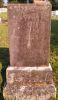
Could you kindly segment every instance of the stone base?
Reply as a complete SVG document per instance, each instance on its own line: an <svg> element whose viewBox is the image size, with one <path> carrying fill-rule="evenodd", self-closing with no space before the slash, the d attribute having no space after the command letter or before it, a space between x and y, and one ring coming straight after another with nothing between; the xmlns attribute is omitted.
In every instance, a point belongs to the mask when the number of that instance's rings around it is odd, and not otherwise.
<svg viewBox="0 0 58 100"><path fill-rule="evenodd" d="M56 95L56 91L54 83L53 84L52 69L50 65L49 66L31 67L8 67L6 72L7 76L6 74L7 80L7 84L5 88L4 89L3 93L4 97L7 95L9 99L10 100L50 100L51 97L55 97Z"/></svg>

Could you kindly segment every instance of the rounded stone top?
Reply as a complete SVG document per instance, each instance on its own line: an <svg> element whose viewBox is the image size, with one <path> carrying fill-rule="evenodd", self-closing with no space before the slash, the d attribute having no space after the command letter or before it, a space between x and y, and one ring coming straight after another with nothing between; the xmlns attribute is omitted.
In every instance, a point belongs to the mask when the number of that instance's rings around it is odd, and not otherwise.
<svg viewBox="0 0 58 100"><path fill-rule="evenodd" d="M33 0L36 1L49 1L47 0Z"/></svg>
<svg viewBox="0 0 58 100"><path fill-rule="evenodd" d="M45 1L49 1L47 0L33 0L35 4L36 3L40 3L38 2L42 1L40 2Z"/></svg>

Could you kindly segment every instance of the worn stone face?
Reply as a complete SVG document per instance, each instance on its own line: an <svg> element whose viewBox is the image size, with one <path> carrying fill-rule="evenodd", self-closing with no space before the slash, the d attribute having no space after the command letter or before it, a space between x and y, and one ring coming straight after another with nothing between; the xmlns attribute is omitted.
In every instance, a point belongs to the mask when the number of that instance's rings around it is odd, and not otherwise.
<svg viewBox="0 0 58 100"><path fill-rule="evenodd" d="M41 3L37 4L39 5L31 4L26 4L28 5L24 4L20 5L20 4L15 5L15 4L10 5L9 3L8 8L9 24L9 28L10 44L10 62L12 66L20 66L18 67L22 66L20 67L24 66L22 67L27 66L32 66L30 67L35 66L44 65L48 65L49 52L50 32L50 8L47 2L46 4L43 1L43 6L39 4ZM45 5L47 4L47 6Z"/></svg>

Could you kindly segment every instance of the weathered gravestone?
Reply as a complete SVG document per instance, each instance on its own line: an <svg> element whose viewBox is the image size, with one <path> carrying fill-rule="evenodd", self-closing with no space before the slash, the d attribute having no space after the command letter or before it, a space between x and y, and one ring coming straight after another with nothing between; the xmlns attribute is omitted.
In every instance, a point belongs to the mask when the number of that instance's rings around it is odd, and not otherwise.
<svg viewBox="0 0 58 100"><path fill-rule="evenodd" d="M47 1L38 1L34 0L36 1L32 4L8 4L8 20L9 30L9 34L10 42L9 40L10 47L9 45L10 55L10 67L7 68L6 72L7 84L5 89L4 90L4 95L7 94L9 98L9 100L47 100L51 98L49 97L55 96L55 87L53 81L52 73L52 69L49 63L49 57L50 47L50 43L51 25L51 19L50 21L51 15L51 4Z"/></svg>

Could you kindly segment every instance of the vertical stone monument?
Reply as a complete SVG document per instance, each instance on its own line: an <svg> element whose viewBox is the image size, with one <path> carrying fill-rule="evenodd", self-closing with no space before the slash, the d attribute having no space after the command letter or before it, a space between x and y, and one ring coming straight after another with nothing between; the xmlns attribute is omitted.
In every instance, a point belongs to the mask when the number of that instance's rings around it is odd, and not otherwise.
<svg viewBox="0 0 58 100"><path fill-rule="evenodd" d="M52 74L52 69L50 64L49 63L50 45L51 26L51 6L50 2L41 0L42 1L37 0L34 0L34 3L30 4L8 4L8 17L9 35L9 42L10 60L10 65L7 69L6 72L7 84L4 90L4 96L8 94L9 100L48 100L52 97L56 97L55 96L56 93L54 84Z"/></svg>

